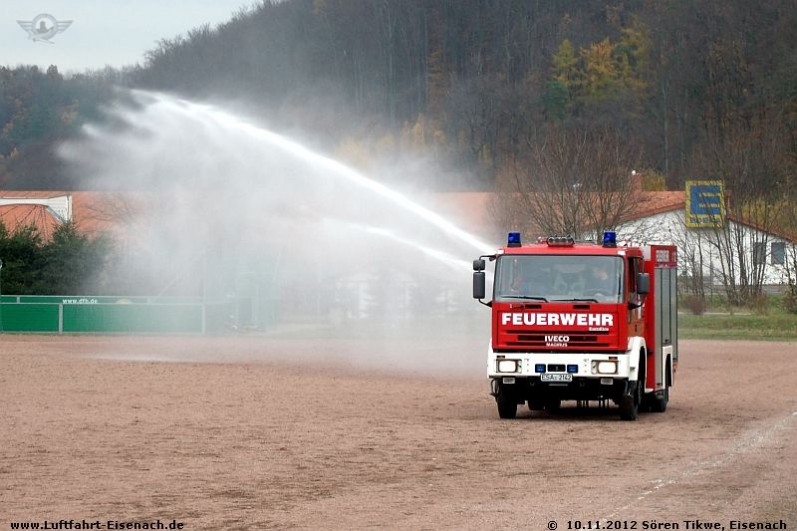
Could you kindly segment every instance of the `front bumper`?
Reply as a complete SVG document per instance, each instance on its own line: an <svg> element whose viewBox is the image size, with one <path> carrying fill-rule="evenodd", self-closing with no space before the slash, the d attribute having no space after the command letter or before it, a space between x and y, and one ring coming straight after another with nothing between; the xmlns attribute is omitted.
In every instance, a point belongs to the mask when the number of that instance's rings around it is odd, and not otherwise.
<svg viewBox="0 0 797 531"><path fill-rule="evenodd" d="M539 377L502 377L491 379L491 393L494 397L501 393L513 398L518 404L527 401L531 404L544 404L551 401L574 400L612 400L616 402L622 397L628 393L631 385L628 379L622 378L603 378L599 379L578 377L569 382L563 383L543 382Z"/></svg>
<svg viewBox="0 0 797 531"><path fill-rule="evenodd" d="M511 353L495 352L489 349L487 373L491 380L492 395L496 395L501 390L513 397L520 403L525 401L534 402L557 400L593 400L610 399L615 401L628 392L630 380L636 380L636 368L631 366L630 352L616 353L596 353L578 352L556 353ZM555 381L544 381L548 377Z"/></svg>
<svg viewBox="0 0 797 531"><path fill-rule="evenodd" d="M608 378L615 379L636 379L636 371L631 368L629 352L619 353L581 353L577 352L557 353L496 353L491 348L488 355L487 374L490 378L508 377L541 379L542 374L570 374L573 380L590 379L599 380Z"/></svg>

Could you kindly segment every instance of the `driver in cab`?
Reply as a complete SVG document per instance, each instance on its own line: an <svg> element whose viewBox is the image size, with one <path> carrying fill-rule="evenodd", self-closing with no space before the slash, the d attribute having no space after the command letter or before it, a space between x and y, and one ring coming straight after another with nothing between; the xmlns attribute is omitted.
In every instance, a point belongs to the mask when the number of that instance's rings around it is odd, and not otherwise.
<svg viewBox="0 0 797 531"><path fill-rule="evenodd" d="M585 283L585 293L594 295L595 294L610 295L613 291L611 276L606 265L591 265Z"/></svg>
<svg viewBox="0 0 797 531"><path fill-rule="evenodd" d="M530 295L537 295L544 290L546 283L545 275L540 271L536 270L532 264L524 263L518 263L516 267L515 275L510 285L510 289L513 294Z"/></svg>

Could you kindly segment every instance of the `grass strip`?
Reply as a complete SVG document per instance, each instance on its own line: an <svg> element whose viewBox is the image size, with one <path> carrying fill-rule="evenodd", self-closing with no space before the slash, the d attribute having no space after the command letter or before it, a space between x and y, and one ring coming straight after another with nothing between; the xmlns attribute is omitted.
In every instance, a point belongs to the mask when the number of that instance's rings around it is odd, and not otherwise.
<svg viewBox="0 0 797 531"><path fill-rule="evenodd" d="M787 314L759 315L755 314L743 315L697 315L682 314L678 315L679 323L679 337L686 339L711 339L764 340L768 341L777 340L789 341L797 339L797 315Z"/></svg>

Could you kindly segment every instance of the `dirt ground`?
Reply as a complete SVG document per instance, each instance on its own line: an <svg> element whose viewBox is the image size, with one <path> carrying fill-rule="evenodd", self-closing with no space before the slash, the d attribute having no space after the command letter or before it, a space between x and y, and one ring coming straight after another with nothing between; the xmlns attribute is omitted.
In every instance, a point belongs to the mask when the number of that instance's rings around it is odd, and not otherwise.
<svg viewBox="0 0 797 531"><path fill-rule="evenodd" d="M628 528L673 521L686 530L685 519L718 522L730 531L731 521L785 521L790 529L797 529L797 343L681 341L681 363L667 413L641 415L637 422L621 422L614 411L565 409L557 415L523 409L517 420L499 421L483 370L486 344L445 343L294 340L274 337L202 338L4 336L0 336L0 529L10 529L10 522L67 520L184 523L184 529L372 529L554 529L567 531L619 521Z"/></svg>

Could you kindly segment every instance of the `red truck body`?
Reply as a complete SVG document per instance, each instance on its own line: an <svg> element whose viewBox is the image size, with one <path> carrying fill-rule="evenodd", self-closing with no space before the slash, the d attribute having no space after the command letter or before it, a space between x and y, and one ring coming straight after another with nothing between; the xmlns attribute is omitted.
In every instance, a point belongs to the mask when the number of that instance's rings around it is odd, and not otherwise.
<svg viewBox="0 0 797 531"><path fill-rule="evenodd" d="M518 405L528 402L530 409L557 409L563 400L575 400L583 404L593 400L614 402L619 405L621 417L632 421L640 410L665 411L677 366L677 249L670 245L618 245L610 238L603 244L577 243L568 238L549 238L530 245L512 241L493 255L487 255L474 262L474 298L485 299L485 258L495 262L492 300L486 304L491 307L491 341L488 357L488 375L501 417L515 417Z"/></svg>

